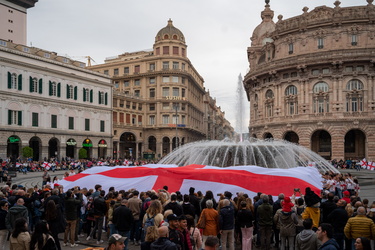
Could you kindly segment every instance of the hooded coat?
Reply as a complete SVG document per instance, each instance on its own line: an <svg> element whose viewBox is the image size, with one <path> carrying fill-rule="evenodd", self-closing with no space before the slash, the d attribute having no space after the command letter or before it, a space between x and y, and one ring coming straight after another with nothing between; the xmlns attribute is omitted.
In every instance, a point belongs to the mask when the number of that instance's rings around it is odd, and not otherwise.
<svg viewBox="0 0 375 250"><path fill-rule="evenodd" d="M8 230L13 231L14 227L15 220L22 217L26 219L27 222L28 220L28 211L26 207L22 205L18 205L16 204L8 210L8 213L5 220L6 226Z"/></svg>
<svg viewBox="0 0 375 250"><path fill-rule="evenodd" d="M319 248L321 244L320 243L315 232L313 230L309 229L306 229L304 230L296 236L296 245L295 243L296 250L315 250Z"/></svg>
<svg viewBox="0 0 375 250"><path fill-rule="evenodd" d="M332 238L333 239L330 239L322 245L319 249L320 250L340 250L340 248L337 242Z"/></svg>

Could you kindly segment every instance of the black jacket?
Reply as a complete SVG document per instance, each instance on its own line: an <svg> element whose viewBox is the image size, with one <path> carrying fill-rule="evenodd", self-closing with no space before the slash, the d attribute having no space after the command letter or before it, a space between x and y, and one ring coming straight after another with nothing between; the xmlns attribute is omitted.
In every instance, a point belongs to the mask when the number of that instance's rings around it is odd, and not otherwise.
<svg viewBox="0 0 375 250"><path fill-rule="evenodd" d="M344 229L349 217L345 209L345 207L340 206L334 210L327 216L327 220L333 227L335 232L339 233L339 232L343 233L344 231Z"/></svg>
<svg viewBox="0 0 375 250"><path fill-rule="evenodd" d="M183 214L183 210L181 205L180 205L176 202L170 202L164 207L164 211L171 209L175 215L179 216Z"/></svg>
<svg viewBox="0 0 375 250"><path fill-rule="evenodd" d="M324 202L320 204L320 206L322 213L322 223L328 223L328 219L327 221L328 216L331 212L337 208L336 203L332 200L328 200Z"/></svg>
<svg viewBox="0 0 375 250"><path fill-rule="evenodd" d="M168 239L169 238L163 237L159 237L155 242L151 243L151 245L150 249L153 250L178 250L178 249L177 245Z"/></svg>
<svg viewBox="0 0 375 250"><path fill-rule="evenodd" d="M115 209L113 213L113 218L112 222L114 223L117 230L122 232L130 230L134 221L134 218L130 209L124 205L121 205L121 206Z"/></svg>
<svg viewBox="0 0 375 250"><path fill-rule="evenodd" d="M0 209L0 230L7 229L6 227L5 220L6 216L8 212L6 210Z"/></svg>
<svg viewBox="0 0 375 250"><path fill-rule="evenodd" d="M190 203L183 203L182 206L183 210L183 214L186 215L191 215L194 219L195 217L195 207Z"/></svg>
<svg viewBox="0 0 375 250"><path fill-rule="evenodd" d="M253 226L253 220L254 222L253 214L250 209L240 209L237 214L237 220L240 227L243 228L245 227L248 228Z"/></svg>
<svg viewBox="0 0 375 250"><path fill-rule="evenodd" d="M221 230L230 230L234 229L234 210L231 206L227 206L220 209L219 223L220 229Z"/></svg>
<svg viewBox="0 0 375 250"><path fill-rule="evenodd" d="M94 215L99 216L104 216L106 214L107 210L107 207L104 198L99 196L100 197L95 198L93 202L94 208Z"/></svg>

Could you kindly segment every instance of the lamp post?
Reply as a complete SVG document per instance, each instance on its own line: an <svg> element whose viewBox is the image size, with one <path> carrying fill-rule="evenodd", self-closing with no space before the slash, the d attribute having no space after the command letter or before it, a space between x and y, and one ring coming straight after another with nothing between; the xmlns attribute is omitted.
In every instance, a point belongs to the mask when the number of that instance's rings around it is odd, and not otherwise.
<svg viewBox="0 0 375 250"><path fill-rule="evenodd" d="M178 103L174 103L174 107L176 112L175 114L176 130L176 138L175 136L176 140L176 148L177 148L179 143L178 140L178 114L177 110L178 112L178 107L179 107Z"/></svg>

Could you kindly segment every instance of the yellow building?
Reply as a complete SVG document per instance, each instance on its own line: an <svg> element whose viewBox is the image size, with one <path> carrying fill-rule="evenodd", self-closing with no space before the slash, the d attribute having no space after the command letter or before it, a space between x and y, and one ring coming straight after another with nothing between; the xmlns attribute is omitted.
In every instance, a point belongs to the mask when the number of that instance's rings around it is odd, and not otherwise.
<svg viewBox="0 0 375 250"><path fill-rule="evenodd" d="M114 138L113 139L114 157L125 158L159 158L173 150L176 146L198 140L207 139L207 125L205 121L205 110L204 97L206 93L203 79L187 57L187 47L183 33L173 25L172 20L169 20L167 26L163 28L157 33L152 51L141 51L121 54L113 58L107 58L104 64L92 66L90 69L109 75L112 79L114 84L113 109Z"/></svg>

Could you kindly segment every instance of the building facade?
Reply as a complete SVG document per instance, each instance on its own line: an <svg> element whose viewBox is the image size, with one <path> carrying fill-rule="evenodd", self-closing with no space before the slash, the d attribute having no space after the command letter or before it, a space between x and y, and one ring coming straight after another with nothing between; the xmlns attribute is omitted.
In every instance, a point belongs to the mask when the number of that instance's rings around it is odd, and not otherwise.
<svg viewBox="0 0 375 250"><path fill-rule="evenodd" d="M70 157L77 159L79 149L85 148L89 158L94 158L112 156L112 87L111 80L105 75L85 69L85 64L60 56L55 53L32 47L12 43L4 40L0 40L0 159L10 158L14 159L22 155L22 149L27 146L33 148L33 160L40 160L54 158Z"/></svg>
<svg viewBox="0 0 375 250"><path fill-rule="evenodd" d="M244 84L250 104L250 117L249 132L252 137L283 139L297 143L311 149L327 159L362 159L375 160L375 62L374 58L375 48L375 7L372 0L368 0L366 6L340 7L340 1L335 1L334 7L320 6L310 11L304 6L302 14L285 20L280 14L276 23L272 22L274 13L268 3L261 14L262 22L254 31L251 40L251 45L247 50L250 69L244 80Z"/></svg>
<svg viewBox="0 0 375 250"><path fill-rule="evenodd" d="M22 45L26 45L27 39L27 9L33 7L38 0L0 0L0 38L6 41Z"/></svg>
<svg viewBox="0 0 375 250"><path fill-rule="evenodd" d="M158 159L170 152L179 145L198 140L207 139L207 125L205 121L205 107L204 102L206 93L203 79L187 57L187 47L183 33L173 25L170 19L167 25L157 33L152 50L127 53L111 58L107 58L104 64L88 67L91 69L109 75L114 82L113 113L114 134L113 145L115 158L141 158Z"/></svg>

